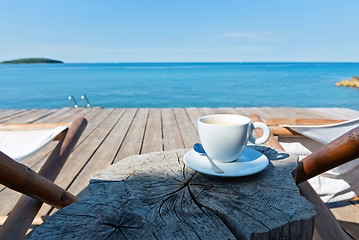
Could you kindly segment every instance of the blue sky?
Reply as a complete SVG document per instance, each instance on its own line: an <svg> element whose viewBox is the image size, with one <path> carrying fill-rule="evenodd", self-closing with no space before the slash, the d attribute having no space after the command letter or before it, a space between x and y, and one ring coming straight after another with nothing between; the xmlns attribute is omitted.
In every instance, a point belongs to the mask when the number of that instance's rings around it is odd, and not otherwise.
<svg viewBox="0 0 359 240"><path fill-rule="evenodd" d="M45 57L62 60L68 62L246 62L359 62L359 23L358 18L359 0L342 1L320 0L281 1L248 1L174 0L108 0L104 1L80 0L72 1L64 0L6 1L0 0L0 61L29 57Z"/></svg>

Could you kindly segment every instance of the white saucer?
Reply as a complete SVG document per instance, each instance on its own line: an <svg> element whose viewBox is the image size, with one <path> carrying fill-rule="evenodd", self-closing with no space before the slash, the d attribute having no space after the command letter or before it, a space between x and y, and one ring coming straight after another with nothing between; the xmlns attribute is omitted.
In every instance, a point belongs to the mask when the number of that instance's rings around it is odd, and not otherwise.
<svg viewBox="0 0 359 240"><path fill-rule="evenodd" d="M234 177L245 176L257 173L263 170L268 166L269 162L268 158L266 156L259 152L250 148L246 147L239 158L235 162L226 163L214 162L220 169L224 171L224 174L214 172L214 171L207 157L196 152L193 149L185 154L183 158L185 164L189 167L196 171L209 175L215 176L230 177Z"/></svg>

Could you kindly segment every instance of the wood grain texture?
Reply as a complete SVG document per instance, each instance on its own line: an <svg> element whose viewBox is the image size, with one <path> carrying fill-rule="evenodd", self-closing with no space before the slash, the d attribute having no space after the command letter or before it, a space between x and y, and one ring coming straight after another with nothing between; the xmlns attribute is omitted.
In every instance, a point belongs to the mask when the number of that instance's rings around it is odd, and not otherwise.
<svg viewBox="0 0 359 240"><path fill-rule="evenodd" d="M0 112L0 120L1 122L4 117L5 119L10 116L18 114L26 110L24 109L2 109Z"/></svg>
<svg viewBox="0 0 359 240"><path fill-rule="evenodd" d="M168 109L162 109L161 114L162 112L162 122L163 142L163 147L164 151L177 149L184 148L184 144L181 135L176 119L174 115L173 109L172 109L166 108Z"/></svg>
<svg viewBox="0 0 359 240"><path fill-rule="evenodd" d="M141 153L149 153L155 151L159 151L163 150L162 139L162 128L161 113L161 109L157 109L151 108L149 112L145 133L142 146Z"/></svg>
<svg viewBox="0 0 359 240"><path fill-rule="evenodd" d="M118 120L119 116L121 116L123 109L104 109L101 115L97 115L89 124L90 125L86 128L73 152L70 157L67 164L65 164L64 169L60 173L57 179L57 183L64 188L68 190L70 185L78 181L77 179L79 174L83 171L85 171L87 165L100 145L102 144L105 137L111 130L113 126ZM44 215L49 214L57 210L52 208L49 205L45 204L39 212L40 215ZM104 167L107 165L101 165L99 161L99 167ZM73 194L77 194L80 192L74 191ZM70 161L75 161L71 165Z"/></svg>
<svg viewBox="0 0 359 240"><path fill-rule="evenodd" d="M194 127L191 120L184 109L182 108L173 108L175 115L179 129L180 130L182 139L183 139L184 147L189 149L192 148L195 143L200 141L197 129Z"/></svg>
<svg viewBox="0 0 359 240"><path fill-rule="evenodd" d="M8 115L5 117L1 118L0 122L3 123L13 123L13 120L19 119L19 121L15 123L25 123L21 121L26 121L26 118L28 115L33 113L37 111L33 109L26 109L24 110L20 110L12 114Z"/></svg>
<svg viewBox="0 0 359 240"><path fill-rule="evenodd" d="M144 135L145 131L145 127L147 122L148 117L149 109L145 108L140 108L137 112L129 129L118 153L114 161L114 163L115 163L127 157L132 155L139 154L141 150Z"/></svg>
<svg viewBox="0 0 359 240"><path fill-rule="evenodd" d="M350 234L350 236L354 238L355 239L359 239L359 203L358 201L352 202L343 201L341 202L337 202L326 204L338 221L339 223L346 232Z"/></svg>
<svg viewBox="0 0 359 240"><path fill-rule="evenodd" d="M131 109L125 109L125 113L119 121L119 116L113 116L114 109L89 108L89 109L62 108L55 111L46 116L49 112L44 112L38 109L32 111L28 109L10 110L0 110L0 123L29 123L29 119L32 121L38 118L35 123L69 122L73 121L76 116L85 116L89 121L88 126L80 139L72 156L74 160L79 163L76 167L78 173L65 171L59 174L64 176L59 179L58 184L69 189L75 193L86 185L90 175L99 168L103 168L112 156L113 153L115 144L107 144L110 140L117 139L119 148L129 133L129 127L134 119L134 114L127 114ZM142 152L145 148L147 152L158 151L158 145L153 143L158 141L158 137L154 140L146 139L152 133L157 136L161 135L163 143L164 150L183 148L184 144L182 139L183 133L177 124L173 109L156 109L156 111L161 112L161 118L152 118L150 109L147 122L146 129L138 129L145 131L142 148ZM233 108L240 114L248 116L254 113L260 114L261 117L268 118L291 118L324 119L341 119L345 120L359 117L359 111L341 108L307 108L303 109L291 108L258 108ZM358 222L356 217L357 211L347 211L343 208L332 208L334 215L340 219L342 227L348 232L353 233L353 229L358 229ZM18 198L19 194L0 185L0 215L7 215ZM185 108L186 112L196 129L196 121L198 117L219 112L227 112L229 108ZM55 141L25 161L35 170L39 170L41 166L46 159L50 150L57 144ZM48 205L44 205L39 214L44 214L53 213ZM163 123L162 129L151 130L150 119L153 119L153 126L159 126ZM358 209L359 204L356 200L355 202L346 202L355 209ZM354 231L353 236L357 236ZM111 117L111 121L107 118ZM341 217L345 216L345 220Z"/></svg>
<svg viewBox="0 0 359 240"><path fill-rule="evenodd" d="M252 176L230 179L213 178L196 172L186 167L181 160L186 150L178 150L153 153L129 157L97 173L90 182L90 192L87 197L53 215L33 232L31 239L115 239L119 238L132 239L277 239L311 239L313 232L313 228L315 212L312 205L301 196L290 173L291 169L296 165L296 158L266 147L256 147L271 159L271 164L262 172Z"/></svg>

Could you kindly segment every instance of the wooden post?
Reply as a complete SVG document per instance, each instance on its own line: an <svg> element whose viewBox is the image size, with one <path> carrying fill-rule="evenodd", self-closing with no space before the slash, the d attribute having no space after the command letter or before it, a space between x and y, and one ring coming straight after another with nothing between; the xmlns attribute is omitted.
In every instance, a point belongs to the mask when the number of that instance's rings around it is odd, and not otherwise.
<svg viewBox="0 0 359 240"><path fill-rule="evenodd" d="M266 156L274 161L264 170L257 174L240 178L216 178L199 173L185 166L183 159L186 150L175 150L164 152L154 152L147 154L131 156L96 173L90 183L90 191L85 198L57 212L33 231L30 239L165 239L246 239L250 240L259 239L311 239L313 233L315 213L314 207L300 195L294 181L291 177L291 170L296 164L296 158L293 154L283 157L275 151L266 147L260 146L256 149L266 152Z"/></svg>

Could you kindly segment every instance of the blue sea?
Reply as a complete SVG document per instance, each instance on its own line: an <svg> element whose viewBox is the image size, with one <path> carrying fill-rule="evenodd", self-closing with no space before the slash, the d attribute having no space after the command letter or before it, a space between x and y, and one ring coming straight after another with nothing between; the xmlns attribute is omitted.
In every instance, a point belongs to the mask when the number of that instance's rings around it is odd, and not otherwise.
<svg viewBox="0 0 359 240"><path fill-rule="evenodd" d="M337 81L349 79L359 74L359 63L69 63L65 64L0 64L0 109L58 108L69 107L68 97L73 96L82 107L81 96L86 95L91 105L108 108L152 107L156 108L169 107L346 107L359 110L359 88L339 87L334 86Z"/></svg>

